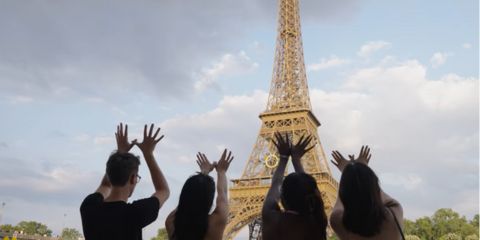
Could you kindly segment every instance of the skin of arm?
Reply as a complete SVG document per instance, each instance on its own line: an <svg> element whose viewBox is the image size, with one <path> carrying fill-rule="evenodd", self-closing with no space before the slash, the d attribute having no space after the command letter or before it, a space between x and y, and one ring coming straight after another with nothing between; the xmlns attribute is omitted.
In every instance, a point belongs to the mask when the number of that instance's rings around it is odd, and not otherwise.
<svg viewBox="0 0 480 240"><path fill-rule="evenodd" d="M142 143L136 143L142 152L150 172L152 181L155 189L155 193L152 196L156 197L159 201L161 207L169 197L170 191L166 180L155 159L153 152L157 143L164 137L163 135L157 138L160 131L160 128L157 129L154 135L153 134L154 125L152 123L147 135L147 125L145 125L144 130L144 138Z"/></svg>
<svg viewBox="0 0 480 240"><path fill-rule="evenodd" d="M267 224L275 218L280 213L280 209L278 205L278 201L280 198L280 188L283 181L285 171L288 160L288 158L291 153L291 144L287 135L284 139L279 132L275 133L276 142L273 140L273 144L277 147L280 157L279 163L272 177L272 181L271 186L267 193L262 210L262 217L265 225Z"/></svg>
<svg viewBox="0 0 480 240"><path fill-rule="evenodd" d="M104 199L108 197L110 195L111 189L111 184L106 174L103 177L100 185L95 192L98 193L102 194L102 195Z"/></svg>
<svg viewBox="0 0 480 240"><path fill-rule="evenodd" d="M216 207L211 216L209 220L212 223L209 227L209 235L214 237L212 239L221 239L228 220L229 207L228 204L228 187L226 173L233 158L231 151L228 151L227 155L227 149L225 149L220 159L216 165L215 168L217 172L217 190Z"/></svg>

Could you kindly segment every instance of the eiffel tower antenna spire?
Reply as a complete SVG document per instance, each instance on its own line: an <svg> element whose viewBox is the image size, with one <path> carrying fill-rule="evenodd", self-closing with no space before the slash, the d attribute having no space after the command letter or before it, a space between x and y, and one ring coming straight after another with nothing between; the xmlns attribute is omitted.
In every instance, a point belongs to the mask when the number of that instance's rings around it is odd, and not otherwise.
<svg viewBox="0 0 480 240"><path fill-rule="evenodd" d="M271 178L279 159L275 147L272 143L273 134L277 131L290 136L293 142L297 142L300 137L306 135L313 135L314 148L303 156L301 161L305 171L314 177L321 192L327 213L330 213L336 199L338 184L332 176L327 161L317 130L320 124L312 112L305 69L300 23L299 6L298 0L279 0L279 6L278 29L272 80L266 109L260 116L262 123L258 136L240 179L232 180L233 185L230 189L230 197L229 201L230 209L229 219L224 235L224 239L231 239L246 225L250 225L250 239L261 239L261 211L265 195L271 184Z"/></svg>
<svg viewBox="0 0 480 240"><path fill-rule="evenodd" d="M304 61L300 19L298 0L286 0L284 1L279 1L279 11L277 37L274 66L271 85L266 112L273 112L301 110L311 110L311 106L309 97L307 80L306 75Z"/></svg>

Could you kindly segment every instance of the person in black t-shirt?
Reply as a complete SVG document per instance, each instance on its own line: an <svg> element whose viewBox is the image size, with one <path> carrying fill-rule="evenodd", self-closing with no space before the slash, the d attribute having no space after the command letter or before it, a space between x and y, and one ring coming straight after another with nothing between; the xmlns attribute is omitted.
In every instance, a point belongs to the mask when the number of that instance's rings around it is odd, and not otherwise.
<svg viewBox="0 0 480 240"><path fill-rule="evenodd" d="M122 122L117 128L116 137L117 147L117 151L110 156L107 163L106 172L100 185L94 193L87 196L82 203L80 209L84 235L87 240L142 240L142 228L156 220L160 208L169 196L169 188L165 178L157 164L153 154L156 145L164 136L157 137L161 129L159 127L153 135L154 126L152 123L147 134L147 124L144 128L144 138L142 143L137 143L136 139L131 142L128 141L128 128L127 124L124 131ZM150 172L155 189L155 193L149 198L141 199L127 204L128 199L132 194L140 178L138 174L139 158L128 152L134 145L138 146L142 152Z"/></svg>

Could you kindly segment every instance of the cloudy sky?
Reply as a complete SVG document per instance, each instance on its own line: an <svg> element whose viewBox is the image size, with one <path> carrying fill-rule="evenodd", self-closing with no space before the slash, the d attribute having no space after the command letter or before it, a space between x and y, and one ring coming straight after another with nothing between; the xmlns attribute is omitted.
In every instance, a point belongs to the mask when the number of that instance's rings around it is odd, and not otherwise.
<svg viewBox="0 0 480 240"><path fill-rule="evenodd" d="M234 152L235 160L228 174L230 178L239 178L260 128L258 116L265 108L271 77L276 34L277 0L211 0L73 1L34 0L28 1L0 0L0 202L4 202L1 223L15 224L24 219L44 222L58 234L64 226L81 229L78 208L84 197L95 190L100 181L108 155L115 148L114 133L117 122L129 123L132 136L140 136L144 123L157 123L166 136L157 148L157 159L170 184L172 196L161 210L159 219L144 230L145 236L153 236L177 202L183 181L196 170L195 153L202 150L214 161L226 146ZM306 65L313 110L322 125L319 132L326 153L335 150L356 153L362 144L370 144L373 154L371 166L380 175L382 187L403 204L406 217L411 219L431 215L439 208L451 208L470 218L479 211L479 124L479 47L478 0L451 1L301 0L302 28ZM148 197L154 190L144 163L139 173L143 176L133 198ZM340 176L334 168L335 178Z"/></svg>

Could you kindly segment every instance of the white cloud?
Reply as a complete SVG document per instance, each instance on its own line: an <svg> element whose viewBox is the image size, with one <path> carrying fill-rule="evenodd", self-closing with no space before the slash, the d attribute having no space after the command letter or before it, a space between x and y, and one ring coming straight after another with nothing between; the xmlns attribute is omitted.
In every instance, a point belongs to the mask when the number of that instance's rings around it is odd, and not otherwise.
<svg viewBox="0 0 480 240"><path fill-rule="evenodd" d="M433 68L437 68L442 65L446 63L448 57L452 55L447 53L436 52L430 59L430 62Z"/></svg>
<svg viewBox="0 0 480 240"><path fill-rule="evenodd" d="M365 43L367 44L362 45L360 49L357 53L358 56L363 57L368 57L375 52L380 50L382 49L389 48L391 45L391 43L384 41L373 41L369 42Z"/></svg>
<svg viewBox="0 0 480 240"><path fill-rule="evenodd" d="M343 65L348 64L350 61L347 59L342 59L334 55L332 56L330 56L327 60L326 58L322 58L319 63L314 63L310 64L307 66L307 70L312 71L317 71L326 69Z"/></svg>
<svg viewBox="0 0 480 240"><path fill-rule="evenodd" d="M30 103L34 101L34 99L32 97L20 95L16 95L16 96L9 97L9 102L12 104L21 104Z"/></svg>
<svg viewBox="0 0 480 240"><path fill-rule="evenodd" d="M99 145L113 145L115 142L113 137L107 136L98 136L93 139L94 144Z"/></svg>
<svg viewBox="0 0 480 240"><path fill-rule="evenodd" d="M411 174L403 173L400 174L396 173L390 173L386 172L388 173L381 173L379 178L380 178L382 183L386 185L390 185L392 187L401 187L407 190L413 190L417 189L422 182L422 178L419 176L415 174Z"/></svg>
<svg viewBox="0 0 480 240"><path fill-rule="evenodd" d="M214 88L219 89L217 80L221 77L226 77L230 76L243 74L250 73L258 68L258 63L252 61L248 55L243 51L242 51L235 55L227 53L228 54L224 54L218 62L213 63L211 67L203 69L199 75L199 79L195 83L194 88L199 92L203 91L208 88Z"/></svg>

